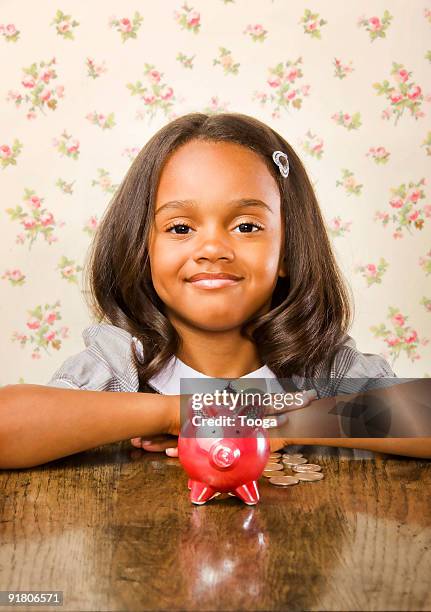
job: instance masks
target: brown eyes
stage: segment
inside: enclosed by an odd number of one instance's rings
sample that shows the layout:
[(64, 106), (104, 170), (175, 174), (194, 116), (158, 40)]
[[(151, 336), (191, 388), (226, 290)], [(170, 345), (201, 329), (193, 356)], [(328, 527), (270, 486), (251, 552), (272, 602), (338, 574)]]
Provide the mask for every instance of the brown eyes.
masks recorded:
[[(186, 229), (191, 229), (189, 225), (185, 223), (180, 223), (176, 222), (167, 227), (165, 231), (171, 233), (171, 229), (181, 228), (181, 230)], [(256, 227), (260, 231), (264, 230), (263, 226), (255, 222), (243, 222), (234, 227)], [(174, 232), (175, 235), (188, 235), (187, 232), (181, 231), (178, 233)], [(252, 231), (251, 232), (247, 231), (245, 232), (241, 231), (238, 233), (257, 233)]]

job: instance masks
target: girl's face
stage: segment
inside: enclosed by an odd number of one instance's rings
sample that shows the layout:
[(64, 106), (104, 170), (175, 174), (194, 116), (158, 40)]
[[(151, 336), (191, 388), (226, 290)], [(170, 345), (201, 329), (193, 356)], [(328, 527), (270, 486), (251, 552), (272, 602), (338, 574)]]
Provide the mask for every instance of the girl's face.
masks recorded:
[[(156, 195), (155, 221), (150, 234), (149, 251), (152, 280), (155, 290), (166, 307), (166, 313), (171, 322), (211, 331), (228, 331), (239, 327), (248, 319), (268, 311), (278, 276), (287, 276), (282, 260), (284, 239), (279, 192), (276, 182), (258, 155), (247, 148), (233, 143), (211, 143), (194, 140), (187, 143), (175, 151), (164, 166)], [(198, 286), (187, 279), (201, 272), (234, 274), (242, 278), (238, 282), (221, 288), (207, 289)], [(260, 200), (243, 206), (233, 200)]]

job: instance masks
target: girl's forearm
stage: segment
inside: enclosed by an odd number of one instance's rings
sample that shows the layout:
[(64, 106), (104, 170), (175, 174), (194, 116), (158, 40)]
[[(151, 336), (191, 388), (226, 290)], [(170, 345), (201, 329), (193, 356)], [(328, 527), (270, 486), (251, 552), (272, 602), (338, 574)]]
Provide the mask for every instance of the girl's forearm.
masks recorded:
[(172, 408), (171, 396), (156, 394), (117, 392), (91, 391), (76, 389), (65, 389), (40, 385), (20, 384), (0, 388), (0, 469), (30, 467), (102, 445), (138, 436), (152, 436), (169, 431)]
[(413, 438), (296, 438), (288, 443), (302, 445), (315, 445), (330, 446), (348, 448), (354, 448), (392, 454), (402, 455), (420, 458), (431, 458), (431, 437), (415, 437)]

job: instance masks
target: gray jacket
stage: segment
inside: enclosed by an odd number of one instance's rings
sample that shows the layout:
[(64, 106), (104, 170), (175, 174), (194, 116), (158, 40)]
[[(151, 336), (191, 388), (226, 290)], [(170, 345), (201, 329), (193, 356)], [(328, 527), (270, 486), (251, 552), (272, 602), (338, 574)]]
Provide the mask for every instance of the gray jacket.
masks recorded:
[[(139, 388), (138, 373), (132, 357), (131, 342), (137, 343), (138, 354), (142, 354), (142, 344), (128, 332), (118, 327), (108, 324), (95, 324), (84, 329), (82, 335), (86, 348), (79, 353), (67, 358), (46, 385), (67, 388), (121, 392), (137, 392)], [(293, 375), (292, 380), (298, 389), (316, 388), (320, 397), (335, 395), (339, 393), (354, 393), (363, 388), (365, 383), (370, 388), (370, 379), (385, 379), (396, 376), (386, 360), (378, 355), (357, 351), (355, 340), (346, 334), (345, 342), (336, 355), (329, 380), (319, 379), (318, 374), (313, 379), (313, 384), (301, 377)], [(385, 386), (389, 381), (380, 381)]]

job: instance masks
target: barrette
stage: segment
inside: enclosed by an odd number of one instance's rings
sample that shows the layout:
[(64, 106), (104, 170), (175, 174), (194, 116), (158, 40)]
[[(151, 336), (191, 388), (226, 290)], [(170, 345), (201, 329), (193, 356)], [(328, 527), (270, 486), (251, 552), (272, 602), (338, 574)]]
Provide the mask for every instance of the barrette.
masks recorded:
[[(280, 151), (274, 151), (273, 156), (272, 154), (273, 160), (279, 168), (281, 175), (286, 178), (288, 176), (289, 172), (289, 163), (287, 155), (284, 152)], [(283, 164), (280, 160), (280, 159), (284, 160), (286, 165)]]

